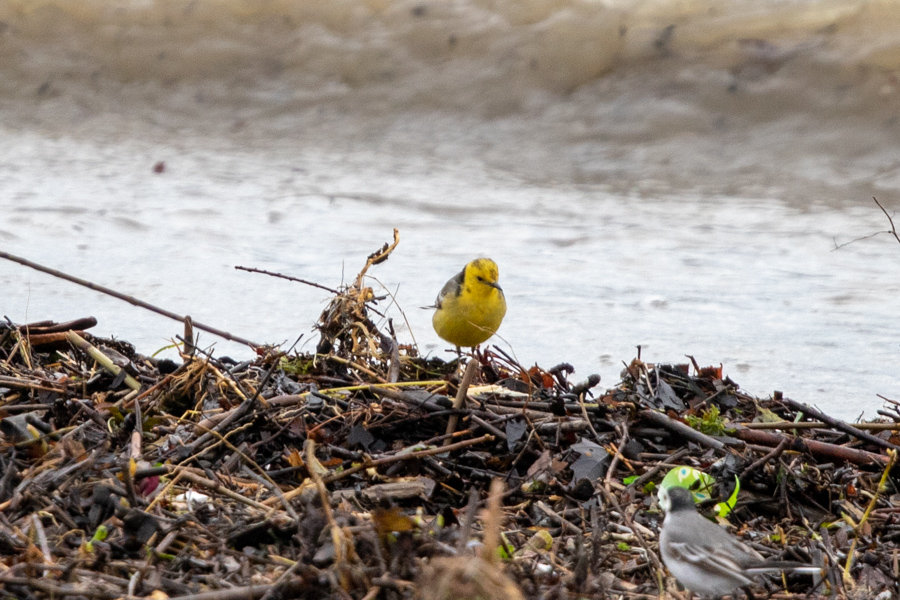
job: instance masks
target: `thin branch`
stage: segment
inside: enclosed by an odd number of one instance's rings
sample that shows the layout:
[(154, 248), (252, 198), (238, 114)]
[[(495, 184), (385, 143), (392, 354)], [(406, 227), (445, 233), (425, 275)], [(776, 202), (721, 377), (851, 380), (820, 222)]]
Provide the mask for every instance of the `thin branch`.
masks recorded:
[(887, 233), (891, 233), (900, 244), (900, 236), (899, 236), (892, 218), (888, 213), (881, 203), (873, 195), (873, 199), (878, 206), (887, 218), (891, 226), (891, 230)]
[(317, 288), (330, 292), (338, 296), (340, 292), (317, 283), (302, 279), (275, 272), (271, 272), (266, 270), (248, 267), (239, 266), (235, 266), (234, 269), (254, 273), (259, 273), (287, 280), (302, 283)]
[(831, 250), (833, 251), (856, 242), (875, 237), (882, 234), (887, 234), (892, 235), (900, 244), (900, 234), (898, 234), (896, 227), (891, 216), (880, 202), (874, 197), (872, 198), (887, 218), (891, 226), (890, 230), (879, 231), (865, 236), (859, 237), (842, 244), (837, 244), (835, 239), (834, 241), (835, 247)]
[(383, 458), (364, 462), (364, 463), (327, 476), (322, 479), (326, 483), (331, 483), (344, 478), (348, 476), (369, 468), (406, 460), (415, 460), (422, 457), (438, 454), (448, 453), (462, 448), (483, 443), (489, 443), (495, 438), (491, 435), (487, 434), (480, 437), (467, 440), (444, 446), (432, 448), (417, 452), (410, 452), (403, 454), (399, 453)]
[[(134, 297), (65, 273), (8, 253), (0, 251), (0, 257), (34, 269), (125, 301), (131, 304), (184, 323), (185, 317), (145, 302)], [(263, 347), (263, 345), (231, 334), (225, 331), (194, 321), (193, 326), (228, 340), (244, 344), (253, 348)]]

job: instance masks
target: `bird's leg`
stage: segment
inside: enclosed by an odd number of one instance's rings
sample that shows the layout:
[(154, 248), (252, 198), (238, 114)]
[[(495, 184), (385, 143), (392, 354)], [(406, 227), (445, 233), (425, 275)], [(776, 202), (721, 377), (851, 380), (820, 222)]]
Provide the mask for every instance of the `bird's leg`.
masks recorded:
[(455, 373), (457, 378), (462, 378), (462, 365), (463, 367), (462, 358), (462, 352), (460, 347), (456, 345), (457, 361), (455, 369)]
[[(456, 362), (453, 371), (448, 373), (451, 379), (460, 380), (463, 374), (462, 351), (459, 346), (454, 346), (456, 354)], [(453, 360), (449, 360), (447, 364), (452, 364)]]
[(486, 364), (484, 355), (481, 350), (480, 345), (473, 348), (473, 356), (478, 362), (482, 364)]

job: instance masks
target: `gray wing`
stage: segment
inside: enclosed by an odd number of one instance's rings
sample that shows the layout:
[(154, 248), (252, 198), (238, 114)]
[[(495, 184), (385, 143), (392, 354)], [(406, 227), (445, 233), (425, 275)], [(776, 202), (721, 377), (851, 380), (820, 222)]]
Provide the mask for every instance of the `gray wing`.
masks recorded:
[(692, 513), (674, 522), (667, 530), (668, 537), (673, 544), (678, 544), (688, 547), (700, 547), (707, 548), (710, 553), (714, 548), (716, 553), (727, 557), (741, 569), (757, 565), (764, 562), (764, 558), (755, 550), (748, 546), (719, 526), (711, 522), (697, 513)]
[(441, 308), (443, 302), (445, 298), (453, 296), (458, 296), (461, 294), (465, 273), (465, 267), (462, 271), (446, 282), (442, 289), (439, 293), (435, 301), (435, 308)]
[(752, 584), (752, 580), (745, 575), (743, 568), (727, 550), (717, 545), (670, 542), (668, 546), (668, 551), (671, 555), (672, 559), (695, 565), (712, 576), (734, 581), (735, 587), (741, 587)]

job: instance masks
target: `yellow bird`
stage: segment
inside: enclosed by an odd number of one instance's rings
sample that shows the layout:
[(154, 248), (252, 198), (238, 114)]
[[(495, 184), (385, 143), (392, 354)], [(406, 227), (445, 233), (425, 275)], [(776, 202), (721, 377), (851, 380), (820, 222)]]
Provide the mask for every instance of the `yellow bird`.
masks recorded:
[(478, 258), (467, 264), (462, 271), (447, 282), (436, 299), (432, 325), (439, 336), (457, 347), (475, 347), (487, 340), (498, 330), (507, 309), (504, 293), (498, 283), (499, 274), (497, 265), (493, 260), (486, 258)]

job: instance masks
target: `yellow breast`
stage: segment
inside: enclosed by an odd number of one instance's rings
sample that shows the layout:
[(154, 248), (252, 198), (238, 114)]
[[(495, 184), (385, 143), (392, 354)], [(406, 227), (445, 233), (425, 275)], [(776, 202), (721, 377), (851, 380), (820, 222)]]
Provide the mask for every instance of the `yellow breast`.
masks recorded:
[(433, 325), (436, 332), (441, 338), (457, 346), (464, 347), (474, 347), (486, 341), (498, 330), (507, 310), (507, 306), (503, 292), (497, 284), (498, 273), (496, 264), (489, 259), (477, 259), (468, 264), (461, 275), (447, 283), (438, 300), (438, 308), (433, 316)]

